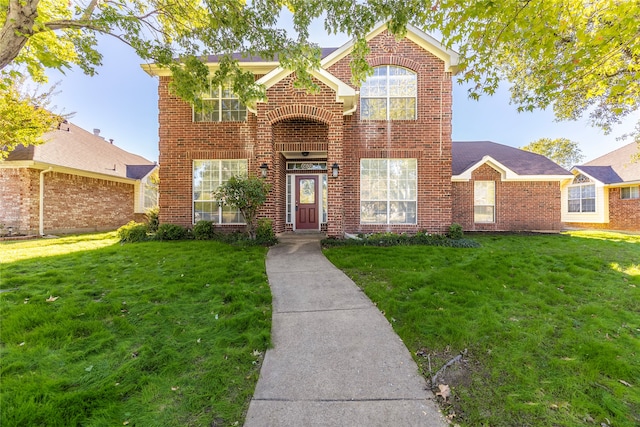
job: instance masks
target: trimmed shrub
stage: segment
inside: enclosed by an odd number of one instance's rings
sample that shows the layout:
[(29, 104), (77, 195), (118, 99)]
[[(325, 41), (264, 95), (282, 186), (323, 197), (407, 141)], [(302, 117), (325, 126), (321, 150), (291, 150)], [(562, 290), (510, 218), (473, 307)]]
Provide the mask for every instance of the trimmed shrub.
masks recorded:
[(256, 243), (269, 246), (273, 245), (277, 243), (277, 239), (274, 232), (273, 227), (273, 220), (266, 218), (261, 218), (257, 220), (256, 235)]
[(148, 227), (149, 232), (154, 233), (158, 230), (159, 224), (159, 207), (154, 207), (147, 210), (145, 214), (145, 217), (147, 221)]
[(168, 223), (159, 225), (158, 229), (155, 235), (156, 240), (166, 241), (181, 240), (188, 238), (189, 233), (188, 233), (187, 229), (175, 224), (170, 224)]
[(139, 242), (144, 241), (148, 239), (148, 228), (147, 224), (142, 223), (138, 223), (134, 221), (130, 221), (129, 223), (117, 229), (117, 236), (120, 240), (120, 242), (125, 243)]
[(464, 238), (464, 233), (461, 225), (456, 223), (454, 223), (450, 225), (449, 230), (447, 234), (448, 237), (455, 240)]
[(199, 240), (209, 240), (214, 239), (215, 233), (212, 221), (200, 220), (194, 226), (192, 232), (194, 239)]

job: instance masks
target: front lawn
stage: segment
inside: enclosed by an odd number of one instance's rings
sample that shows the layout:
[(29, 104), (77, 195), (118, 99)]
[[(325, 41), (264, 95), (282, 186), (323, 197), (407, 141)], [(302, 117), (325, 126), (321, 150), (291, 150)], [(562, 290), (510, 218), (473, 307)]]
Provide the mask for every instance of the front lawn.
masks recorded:
[(350, 276), (383, 311), (416, 359), (427, 380), (458, 354), (465, 352), (461, 362), (454, 363), (438, 377), (432, 387), (449, 386), (451, 394), (446, 400), (438, 398), (445, 413), (455, 423), (468, 426), (640, 426), (640, 237), (613, 233), (575, 232), (562, 235), (472, 235), (482, 248), (451, 248), (418, 246), (378, 247), (339, 247), (325, 250), (326, 257)]
[(213, 241), (150, 242), (120, 245), (114, 233), (0, 243), (0, 289), (9, 291), (0, 293), (0, 364), (0, 425), (5, 426), (222, 426), (241, 425), (256, 384), (263, 355), (270, 342), (271, 300), (264, 264), (265, 247), (241, 248)]

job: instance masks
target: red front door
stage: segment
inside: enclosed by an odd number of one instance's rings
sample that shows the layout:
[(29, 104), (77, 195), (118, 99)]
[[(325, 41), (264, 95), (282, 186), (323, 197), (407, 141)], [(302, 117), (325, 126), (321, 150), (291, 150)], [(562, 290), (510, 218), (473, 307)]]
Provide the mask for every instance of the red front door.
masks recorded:
[(295, 192), (296, 230), (319, 230), (319, 213), (318, 180), (318, 176), (296, 176), (295, 181)]

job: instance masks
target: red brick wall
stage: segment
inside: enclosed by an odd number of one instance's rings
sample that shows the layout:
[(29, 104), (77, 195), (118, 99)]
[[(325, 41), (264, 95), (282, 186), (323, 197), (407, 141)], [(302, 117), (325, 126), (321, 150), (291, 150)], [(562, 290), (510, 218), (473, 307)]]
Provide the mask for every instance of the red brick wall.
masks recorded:
[[(267, 90), (268, 103), (257, 104), (257, 114), (248, 113), (246, 123), (193, 123), (191, 106), (168, 93), (169, 77), (161, 77), (159, 86), (160, 158), (160, 222), (190, 226), (192, 222), (192, 160), (197, 159), (249, 159), (249, 173), (258, 175), (261, 163), (267, 163), (269, 171), (268, 181), (272, 184), (271, 197), (259, 215), (274, 218), (276, 232), (285, 231), (285, 201), (286, 181), (285, 160), (279, 151), (327, 151), (327, 164), (340, 164), (340, 177), (328, 179), (328, 235), (341, 235), (345, 232), (392, 231), (445, 231), (451, 222), (451, 77), (444, 69), (444, 63), (409, 40), (399, 40), (385, 32), (370, 41), (372, 53), (367, 58), (371, 65), (397, 65), (409, 68), (418, 73), (418, 120), (388, 122), (384, 121), (360, 121), (358, 111), (352, 116), (343, 116), (344, 105), (336, 101), (336, 93), (317, 80), (320, 90), (317, 94), (308, 94), (293, 87), (294, 75), (288, 76)], [(360, 226), (359, 186), (360, 158), (418, 158), (418, 225)], [(345, 82), (350, 83), (349, 60), (347, 56), (328, 70)]]
[(39, 172), (35, 170), (22, 168), (7, 169), (3, 168), (0, 171), (0, 204), (0, 226), (5, 227), (0, 229), (0, 235), (8, 233), (8, 227), (12, 227), (12, 234), (33, 234), (37, 233), (38, 227), (38, 201), (39, 195), (38, 176)]
[[(344, 177), (345, 229), (350, 232), (376, 232), (380, 231), (411, 232), (426, 230), (434, 232), (447, 230), (451, 222), (451, 122), (452, 115), (451, 75), (445, 72), (444, 62), (407, 39), (397, 40), (385, 31), (370, 41), (371, 52), (366, 59), (371, 66), (394, 65), (407, 68), (417, 73), (418, 83), (417, 104), (417, 120), (389, 121), (360, 121), (359, 108), (353, 116), (345, 116), (344, 127), (344, 152), (350, 154), (345, 156), (339, 173)], [(359, 188), (360, 162), (361, 158), (416, 158), (418, 162), (418, 212), (416, 225), (361, 225), (359, 219), (360, 211)], [(329, 71), (346, 82), (350, 82), (349, 60), (348, 56), (330, 67)]]
[[(503, 182), (499, 172), (487, 165), (483, 165), (474, 171), (471, 180), (467, 182), (453, 182), (452, 196), (453, 206), (453, 222), (458, 223), (467, 231), (515, 231), (538, 230), (560, 230), (562, 226), (561, 219), (561, 197), (559, 181), (543, 181)], [(474, 183), (476, 181), (495, 181), (495, 223), (474, 223)]]
[[(110, 230), (115, 229), (134, 219), (134, 185), (54, 172), (44, 174), (45, 189), (44, 194), (44, 233), (66, 233)], [(0, 199), (0, 224), (14, 227), (14, 233), (35, 234), (39, 233), (39, 170), (29, 169), (0, 169), (0, 183), (3, 189)]]
[(588, 228), (633, 231), (640, 231), (640, 199), (620, 199), (620, 188), (609, 188), (609, 222), (604, 224), (588, 223), (565, 223), (565, 226), (572, 228)]

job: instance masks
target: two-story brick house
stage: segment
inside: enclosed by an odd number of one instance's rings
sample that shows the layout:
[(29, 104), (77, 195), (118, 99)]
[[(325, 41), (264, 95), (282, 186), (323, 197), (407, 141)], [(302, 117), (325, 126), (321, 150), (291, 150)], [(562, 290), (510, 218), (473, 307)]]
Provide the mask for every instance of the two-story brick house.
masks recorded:
[[(311, 94), (294, 87), (295, 75), (277, 62), (266, 62), (256, 58), (238, 58), (242, 67), (255, 73), (257, 81), (265, 86), (267, 98), (245, 108), (228, 88), (212, 88), (203, 98), (210, 108), (198, 110), (171, 94), (169, 88), (171, 77), (168, 71), (151, 66), (144, 66), (148, 73), (159, 76), (160, 172), (160, 222), (189, 226), (203, 218), (231, 228), (242, 223), (241, 215), (229, 208), (218, 204), (212, 197), (213, 190), (233, 174), (263, 175), (272, 186), (270, 198), (260, 214), (273, 219), (275, 231), (323, 230), (333, 237), (347, 233), (389, 231), (396, 232), (445, 231), (452, 222), (452, 76), (456, 71), (459, 56), (419, 29), (410, 26), (404, 38), (398, 39), (387, 31), (386, 25), (381, 25), (367, 36), (370, 51), (366, 59), (375, 72), (359, 88), (352, 85), (349, 65), (353, 42), (336, 49), (324, 49), (320, 69), (311, 72), (321, 91)], [(559, 168), (549, 180), (553, 194), (550, 203), (558, 208), (549, 218), (545, 212), (535, 228), (546, 229), (560, 227), (559, 174), (567, 172)], [(460, 197), (472, 197), (470, 203), (459, 203), (460, 209), (474, 208), (473, 196), (459, 191)], [(214, 71), (217, 66), (214, 56), (207, 65)], [(546, 197), (539, 205), (547, 205)]]

